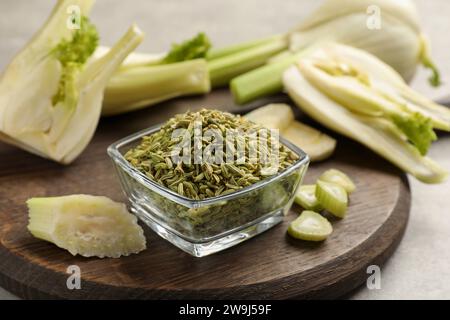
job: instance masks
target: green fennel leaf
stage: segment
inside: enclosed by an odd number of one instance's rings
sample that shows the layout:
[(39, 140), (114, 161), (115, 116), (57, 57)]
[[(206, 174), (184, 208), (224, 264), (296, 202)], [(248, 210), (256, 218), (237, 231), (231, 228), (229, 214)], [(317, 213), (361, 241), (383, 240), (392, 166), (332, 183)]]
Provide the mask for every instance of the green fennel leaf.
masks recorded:
[(205, 58), (211, 46), (209, 39), (204, 33), (198, 33), (196, 36), (180, 44), (173, 44), (170, 52), (165, 57), (162, 62), (167, 64), (172, 63), (190, 60), (201, 58)]
[(61, 76), (57, 91), (52, 99), (52, 104), (55, 105), (59, 102), (67, 102), (68, 105), (73, 106), (76, 102), (76, 76), (78, 72), (94, 52), (98, 45), (99, 39), (96, 27), (90, 22), (88, 18), (83, 16), (81, 19), (80, 29), (75, 30), (71, 39), (70, 40), (64, 39), (52, 50), (52, 53), (57, 60), (61, 63), (62, 69)]
[(74, 62), (83, 65), (93, 53), (97, 47), (99, 39), (96, 27), (90, 22), (88, 18), (83, 16), (81, 19), (80, 29), (76, 29), (71, 39), (70, 40), (64, 39), (55, 47), (53, 51), (55, 56), (61, 63), (64, 67), (68, 63)]
[(421, 155), (426, 155), (431, 144), (431, 143), (437, 139), (437, 137), (433, 129), (431, 121), (429, 118), (424, 116), (417, 112), (416, 112), (408, 116), (396, 115), (395, 114), (392, 118), (393, 121), (398, 128), (406, 135), (408, 139), (419, 151)]

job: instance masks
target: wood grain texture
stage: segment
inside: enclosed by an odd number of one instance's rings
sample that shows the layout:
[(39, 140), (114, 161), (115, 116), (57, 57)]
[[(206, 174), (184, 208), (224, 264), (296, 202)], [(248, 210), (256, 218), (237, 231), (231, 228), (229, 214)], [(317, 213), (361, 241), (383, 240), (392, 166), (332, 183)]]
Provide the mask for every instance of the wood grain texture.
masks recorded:
[[(243, 111), (232, 104), (229, 94), (224, 90), (202, 97), (176, 100), (145, 110), (102, 120), (93, 141), (79, 159), (70, 166), (65, 167), (2, 144), (0, 151), (0, 286), (24, 298), (119, 299), (220, 298), (238, 299), (331, 298), (340, 297), (365, 282), (367, 266), (373, 264), (381, 265), (393, 251), (400, 240), (407, 222), (410, 203), (410, 194), (407, 180), (401, 172), (373, 153), (353, 142), (340, 137), (336, 153), (330, 160), (310, 166), (305, 183), (313, 182), (324, 169), (335, 167), (347, 173), (356, 181), (357, 189), (352, 195), (348, 216), (343, 220), (332, 219), (334, 232), (326, 242), (317, 244), (294, 240), (286, 236), (287, 225), (298, 215), (299, 208), (294, 207), (283, 223), (252, 239), (222, 252), (203, 258), (194, 258), (159, 237), (144, 226), (149, 248), (140, 254), (118, 259), (102, 259), (75, 257), (51, 244), (34, 238), (26, 230), (27, 220), (26, 199), (35, 196), (54, 196), (81, 193), (104, 195), (118, 201), (125, 201), (105, 148), (117, 139), (165, 120), (172, 115), (189, 109), (193, 110), (203, 107), (213, 107), (226, 110)], [(67, 290), (67, 266), (76, 264), (82, 269), (82, 290)]]

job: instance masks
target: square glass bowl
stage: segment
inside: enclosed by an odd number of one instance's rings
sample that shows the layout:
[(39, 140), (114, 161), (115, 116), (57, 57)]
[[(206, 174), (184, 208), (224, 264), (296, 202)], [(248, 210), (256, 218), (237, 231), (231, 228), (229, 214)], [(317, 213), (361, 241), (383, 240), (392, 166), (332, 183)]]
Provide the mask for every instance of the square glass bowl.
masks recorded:
[(214, 197), (203, 200), (194, 200), (180, 195), (173, 191), (158, 184), (132, 166), (124, 157), (125, 153), (139, 144), (143, 136), (150, 135), (160, 130), (161, 124), (129, 136), (116, 142), (108, 147), (108, 154), (112, 159), (131, 210), (135, 214), (159, 235), (184, 251), (196, 257), (202, 257), (226, 249), (265, 231), (282, 221), (292, 205), (295, 193), (303, 178), (309, 163), (309, 158), (302, 150), (280, 137), (280, 142), (300, 157), (294, 164), (275, 175), (235, 192), (226, 195)]

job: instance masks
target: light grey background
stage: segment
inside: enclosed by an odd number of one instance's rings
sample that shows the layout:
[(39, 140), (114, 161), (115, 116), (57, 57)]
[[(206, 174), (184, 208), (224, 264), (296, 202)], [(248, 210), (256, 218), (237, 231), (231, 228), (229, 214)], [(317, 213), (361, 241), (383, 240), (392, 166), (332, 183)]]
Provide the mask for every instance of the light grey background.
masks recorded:
[[(183, 40), (201, 31), (206, 32), (215, 45), (224, 45), (283, 32), (295, 25), (318, 5), (321, 1), (305, 0), (167, 0), (162, 1), (136, 0), (125, 1), (117, 0), (98, 0), (91, 17), (98, 27), (103, 44), (111, 44), (121, 36), (131, 22), (136, 22), (146, 33), (146, 39), (139, 50), (150, 52), (159, 52), (167, 49), (171, 43)], [(363, 288), (353, 293), (349, 298), (358, 299), (450, 299), (450, 183), (438, 185), (424, 185), (410, 178), (413, 199), (410, 220), (404, 239), (395, 253), (382, 270), (382, 290), (370, 290)], [(4, 68), (7, 63), (41, 25), (49, 13), (54, 2), (49, 0), (32, 1), (26, 0), (0, 0), (0, 69)], [(433, 55), (441, 70), (445, 84), (439, 89), (432, 89), (427, 85), (425, 72), (419, 72), (414, 81), (413, 86), (431, 97), (439, 99), (450, 95), (450, 18), (450, 0), (417, 0), (424, 28), (431, 40)], [(431, 149), (430, 156), (450, 170), (450, 135), (444, 135)], [(0, 288), (0, 299), (15, 299), (13, 295)]]

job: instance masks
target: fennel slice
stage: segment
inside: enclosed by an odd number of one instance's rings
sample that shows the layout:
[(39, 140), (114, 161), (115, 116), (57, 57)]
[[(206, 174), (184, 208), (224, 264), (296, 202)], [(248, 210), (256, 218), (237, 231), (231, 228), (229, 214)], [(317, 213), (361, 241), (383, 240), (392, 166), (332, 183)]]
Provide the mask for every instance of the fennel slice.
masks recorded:
[(332, 155), (336, 146), (336, 140), (314, 128), (297, 121), (293, 121), (288, 127), (281, 132), (281, 135), (286, 139), (299, 147), (307, 153), (312, 162), (324, 160)]
[(320, 161), (326, 159), (334, 152), (336, 144), (336, 140), (318, 130), (304, 124), (298, 121), (294, 120), (294, 113), (288, 104), (269, 104), (248, 113), (244, 117), (249, 120), (270, 129), (279, 129), (282, 136), (302, 149), (307, 153), (311, 161)]
[(288, 234), (294, 238), (309, 241), (322, 241), (326, 239), (333, 231), (332, 226), (329, 221), (318, 213), (312, 211), (303, 211), (299, 217), (293, 221), (291, 223), (288, 228)]
[(337, 184), (323, 181), (319, 180), (316, 185), (316, 190), (315, 194), (317, 199), (322, 206), (329, 212), (335, 216), (339, 218), (344, 218), (347, 212), (348, 202), (348, 198), (347, 193), (343, 187)]
[(318, 181), (319, 180), (334, 183), (339, 185), (344, 188), (347, 193), (352, 193), (356, 188), (356, 187), (352, 180), (344, 173), (343, 172), (336, 169), (330, 169), (326, 171), (319, 177)]
[(113, 201), (106, 197), (86, 195), (70, 195), (61, 197), (39, 198), (32, 198), (27, 201), (29, 212), (29, 219), (28, 230), (37, 238), (51, 242), (59, 247), (67, 250), (73, 255), (79, 254), (86, 257), (96, 256), (101, 258), (106, 257), (116, 258), (139, 252), (146, 248), (146, 240), (142, 229), (137, 223), (137, 218), (128, 212), (125, 205)]
[(316, 190), (316, 186), (314, 185), (303, 185), (299, 187), (298, 191), (297, 191), (294, 199), (295, 203), (299, 205), (306, 210), (319, 211), (323, 210), (322, 206), (317, 199), (315, 195)]
[(278, 103), (270, 104), (254, 110), (246, 114), (244, 117), (248, 120), (261, 125), (269, 129), (276, 129), (283, 130), (289, 126), (294, 119), (294, 114), (290, 106), (286, 104)]

